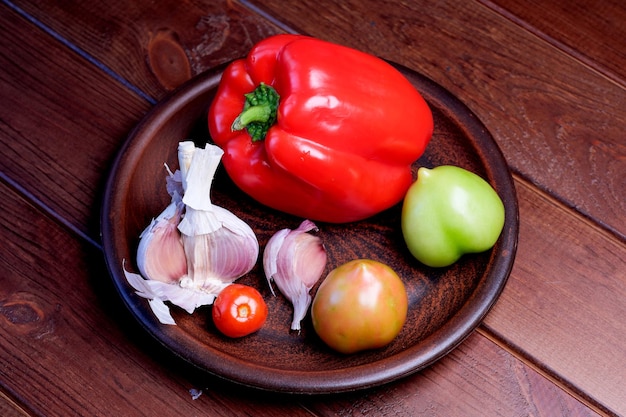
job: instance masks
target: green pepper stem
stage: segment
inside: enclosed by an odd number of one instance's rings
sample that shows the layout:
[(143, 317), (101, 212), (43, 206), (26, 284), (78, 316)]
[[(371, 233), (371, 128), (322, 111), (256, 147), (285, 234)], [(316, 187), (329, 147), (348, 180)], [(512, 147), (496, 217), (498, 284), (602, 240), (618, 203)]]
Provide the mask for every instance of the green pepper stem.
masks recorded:
[(235, 120), (232, 125), (232, 130), (241, 130), (247, 127), (250, 123), (255, 122), (263, 123), (267, 122), (270, 116), (271, 112), (270, 108), (268, 104), (259, 104), (261, 105), (252, 106), (241, 112)]
[(262, 83), (253, 91), (245, 95), (245, 103), (242, 111), (232, 123), (231, 128), (234, 131), (246, 129), (251, 137), (253, 142), (265, 139), (268, 129), (277, 121), (277, 113), (279, 101), (279, 96), (274, 88)]

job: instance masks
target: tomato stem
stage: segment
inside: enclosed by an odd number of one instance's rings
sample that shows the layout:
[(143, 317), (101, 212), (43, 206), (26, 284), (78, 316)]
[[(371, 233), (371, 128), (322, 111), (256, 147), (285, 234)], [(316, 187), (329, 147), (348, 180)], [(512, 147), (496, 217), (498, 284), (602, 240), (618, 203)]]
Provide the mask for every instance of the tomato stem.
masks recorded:
[(254, 91), (245, 95), (245, 101), (243, 110), (230, 126), (233, 131), (246, 129), (251, 137), (253, 142), (265, 139), (268, 129), (277, 121), (277, 111), (280, 97), (274, 88), (262, 82)]
[(251, 309), (249, 305), (245, 304), (246, 305), (239, 305), (237, 308), (237, 317), (240, 319), (247, 319), (248, 317), (251, 313)]

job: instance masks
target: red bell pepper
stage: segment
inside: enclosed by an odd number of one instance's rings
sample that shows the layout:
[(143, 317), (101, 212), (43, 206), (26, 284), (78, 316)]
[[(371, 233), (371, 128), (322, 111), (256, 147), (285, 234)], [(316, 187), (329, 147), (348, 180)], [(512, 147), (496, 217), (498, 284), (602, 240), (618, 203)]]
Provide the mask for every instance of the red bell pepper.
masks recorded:
[(422, 97), (405, 77), (390, 64), (372, 55), (317, 39), (298, 35), (278, 35), (265, 39), (254, 46), (246, 58), (234, 61), (225, 70), (210, 108), (208, 119), (210, 133), (214, 142), (224, 150), (223, 163), (227, 172), (238, 187), (262, 204), (295, 215), (314, 220), (338, 223), (360, 220), (381, 212), (401, 201), (412, 182), (411, 164), (422, 155), (433, 131), (432, 113)]

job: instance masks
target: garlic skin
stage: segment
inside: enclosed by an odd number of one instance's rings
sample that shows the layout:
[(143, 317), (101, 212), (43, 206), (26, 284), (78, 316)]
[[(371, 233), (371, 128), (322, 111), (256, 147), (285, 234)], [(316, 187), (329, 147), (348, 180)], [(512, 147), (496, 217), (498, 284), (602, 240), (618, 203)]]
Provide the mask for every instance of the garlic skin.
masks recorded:
[(251, 227), (231, 212), (211, 203), (210, 192), (213, 178), (224, 152), (216, 146), (208, 144), (204, 149), (196, 148), (192, 141), (179, 142), (179, 169), (173, 174), (166, 165), (169, 174), (166, 180), (167, 190), (173, 201), (140, 235), (137, 262), (141, 275), (124, 270), (126, 278), (138, 295), (149, 300), (149, 306), (162, 324), (175, 324), (166, 301), (181, 307), (191, 314), (198, 307), (212, 303), (221, 290), (240, 277), (248, 273), (255, 265), (259, 254), (259, 243)]
[(139, 274), (128, 272), (124, 266), (123, 270), (126, 278), (129, 283), (135, 290), (136, 294), (144, 298), (148, 299), (150, 308), (157, 318), (162, 324), (176, 325), (168, 306), (164, 303), (168, 301), (184, 309), (190, 314), (194, 312), (196, 308), (213, 303), (215, 295), (199, 290), (191, 288), (184, 288), (177, 283), (172, 284), (146, 279)]
[(297, 331), (301, 329), (300, 323), (305, 317), (312, 300), (309, 292), (320, 278), (326, 266), (327, 256), (325, 249), (319, 237), (306, 233), (310, 231), (318, 231), (317, 226), (309, 220), (304, 220), (296, 230), (282, 229), (271, 237), (266, 246), (263, 256), (263, 265), (265, 274), (272, 293), (275, 294), (270, 281), (274, 281), (283, 295), (292, 303), (294, 311), (291, 329)]

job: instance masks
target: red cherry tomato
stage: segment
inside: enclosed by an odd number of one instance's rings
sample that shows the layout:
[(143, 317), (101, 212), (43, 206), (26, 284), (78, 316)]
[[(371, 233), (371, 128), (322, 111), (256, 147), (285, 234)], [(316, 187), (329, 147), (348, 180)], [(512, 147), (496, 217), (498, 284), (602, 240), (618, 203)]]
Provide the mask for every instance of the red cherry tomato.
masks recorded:
[(242, 337), (250, 334), (260, 329), (266, 321), (268, 311), (266, 303), (259, 292), (252, 287), (240, 284), (231, 284), (221, 291), (214, 301), (212, 312), (213, 321), (218, 330), (227, 336), (234, 338)]

